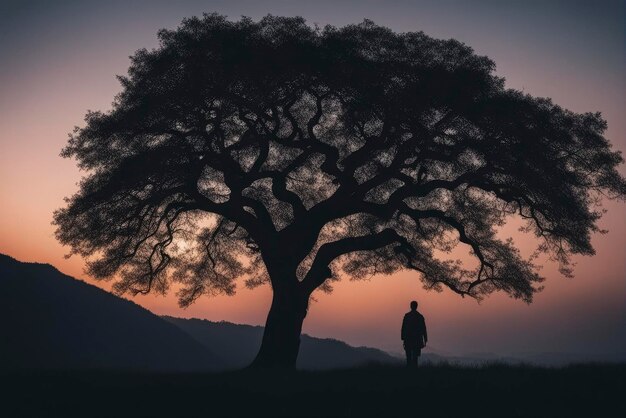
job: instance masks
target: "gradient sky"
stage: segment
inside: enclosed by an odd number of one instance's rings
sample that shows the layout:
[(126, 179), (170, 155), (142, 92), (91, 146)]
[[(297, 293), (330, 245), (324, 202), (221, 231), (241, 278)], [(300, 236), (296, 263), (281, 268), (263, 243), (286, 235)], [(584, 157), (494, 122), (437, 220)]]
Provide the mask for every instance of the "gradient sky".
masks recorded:
[[(367, 18), (398, 31), (421, 31), (438, 38), (457, 38), (497, 62), (497, 73), (507, 79), (507, 86), (538, 96), (550, 97), (557, 103), (576, 112), (601, 111), (609, 126), (607, 135), (617, 150), (626, 151), (626, 6), (624, 1), (290, 1), (62, 1), (0, 1), (0, 251), (21, 260), (50, 263), (66, 273), (93, 283), (83, 272), (80, 258), (63, 259), (66, 250), (55, 241), (51, 222), (53, 210), (63, 205), (63, 197), (74, 193), (81, 175), (73, 161), (58, 157), (74, 125), (81, 125), (86, 110), (107, 110), (120, 87), (114, 75), (126, 73), (130, 55), (139, 48), (157, 46), (157, 29), (176, 27), (183, 17), (216, 11), (237, 20), (242, 14), (257, 19), (267, 14), (304, 17), (311, 24), (340, 26)], [(600, 225), (610, 233), (593, 237), (597, 256), (576, 258), (575, 279), (565, 279), (556, 272), (556, 266), (546, 261), (543, 272), (548, 278), (545, 289), (530, 306), (502, 295), (493, 295), (480, 304), (448, 292), (424, 292), (416, 274), (407, 272), (360, 282), (342, 281), (331, 295), (317, 294), (304, 325), (304, 333), (341, 339), (356, 345), (369, 345), (400, 352), (399, 323), (411, 299), (417, 299), (429, 325), (430, 347), (441, 353), (463, 354), (478, 353), (516, 354), (542, 352), (574, 352), (592, 359), (613, 358), (626, 359), (626, 205), (610, 201)], [(241, 289), (235, 297), (203, 297), (185, 311), (177, 307), (174, 297), (144, 296), (133, 300), (156, 313), (262, 325), (271, 301), (268, 286), (255, 290)], [(524, 254), (533, 247), (529, 237), (514, 235)], [(108, 283), (95, 283), (107, 289)]]

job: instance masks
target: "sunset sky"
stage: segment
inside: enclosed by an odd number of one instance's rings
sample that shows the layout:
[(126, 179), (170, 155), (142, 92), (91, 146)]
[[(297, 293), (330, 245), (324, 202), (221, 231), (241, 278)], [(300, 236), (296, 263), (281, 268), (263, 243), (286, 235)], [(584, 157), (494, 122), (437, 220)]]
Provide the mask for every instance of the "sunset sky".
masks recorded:
[[(396, 31), (422, 31), (436, 38), (456, 38), (497, 62), (497, 74), (506, 78), (506, 85), (536, 96), (549, 97), (562, 106), (577, 112), (600, 111), (608, 122), (607, 136), (616, 150), (626, 151), (626, 1), (347, 1), (106, 1), (0, 1), (0, 252), (23, 261), (50, 263), (66, 274), (94, 283), (83, 273), (82, 259), (62, 257), (69, 251), (53, 239), (52, 212), (63, 205), (63, 198), (76, 192), (81, 175), (74, 161), (58, 157), (74, 125), (82, 125), (86, 110), (107, 110), (120, 87), (114, 75), (126, 73), (130, 55), (140, 48), (157, 46), (156, 32), (161, 28), (175, 28), (184, 17), (215, 11), (236, 20), (243, 14), (256, 20), (265, 15), (303, 16), (309, 24), (344, 26), (367, 18)], [(577, 257), (573, 280), (560, 276), (555, 265), (546, 260), (542, 272), (547, 278), (544, 289), (530, 306), (497, 293), (480, 304), (447, 291), (436, 293), (423, 291), (417, 273), (405, 272), (361, 282), (342, 281), (332, 294), (316, 294), (305, 323), (303, 332), (316, 336), (337, 338), (354, 345), (366, 345), (401, 352), (400, 323), (411, 299), (418, 299), (429, 328), (430, 349), (445, 354), (496, 353), (502, 355), (550, 352), (577, 352), (589, 359), (626, 359), (626, 203), (606, 202), (607, 213), (599, 224), (610, 232), (592, 239), (598, 254), (593, 257)], [(203, 297), (185, 311), (179, 308), (174, 297), (144, 296), (133, 300), (155, 313), (263, 325), (271, 301), (268, 286), (250, 291), (241, 287), (236, 296)], [(524, 255), (534, 249), (531, 237), (513, 235)], [(94, 284), (108, 289), (109, 283)]]

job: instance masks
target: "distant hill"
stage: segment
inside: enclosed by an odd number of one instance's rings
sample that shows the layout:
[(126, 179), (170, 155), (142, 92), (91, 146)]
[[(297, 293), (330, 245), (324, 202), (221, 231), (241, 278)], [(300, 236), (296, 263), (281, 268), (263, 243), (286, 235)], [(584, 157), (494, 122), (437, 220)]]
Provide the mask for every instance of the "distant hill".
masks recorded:
[(0, 253), (0, 369), (15, 368), (45, 368), (82, 369), (86, 368), (129, 369), (159, 371), (212, 370), (220, 366), (220, 361), (212, 352), (175, 326), (134, 303), (115, 296), (97, 287), (64, 275), (50, 265), (20, 262)]
[[(63, 274), (53, 267), (46, 264), (20, 262), (0, 253), (0, 369), (16, 368), (49, 369), (131, 369), (148, 371), (202, 371), (245, 367), (252, 361), (261, 343), (263, 327), (202, 320), (160, 317), (132, 302), (118, 297), (97, 287)], [(397, 363), (398, 359), (380, 350), (366, 347), (352, 347), (338, 340), (316, 338), (303, 334), (298, 362), (298, 368), (311, 369), (345, 368), (368, 363)]]
[[(224, 366), (228, 368), (239, 368), (248, 365), (254, 358), (260, 346), (263, 334), (263, 327), (259, 326), (241, 325), (225, 322), (215, 322), (198, 319), (186, 319), (163, 316), (164, 319), (174, 324), (211, 350), (224, 360)], [(316, 338), (304, 334), (301, 338), (301, 345), (297, 363), (297, 367), (301, 369), (323, 369), (344, 368), (371, 363), (399, 364), (400, 360), (380, 350), (367, 347), (353, 347), (339, 340)]]

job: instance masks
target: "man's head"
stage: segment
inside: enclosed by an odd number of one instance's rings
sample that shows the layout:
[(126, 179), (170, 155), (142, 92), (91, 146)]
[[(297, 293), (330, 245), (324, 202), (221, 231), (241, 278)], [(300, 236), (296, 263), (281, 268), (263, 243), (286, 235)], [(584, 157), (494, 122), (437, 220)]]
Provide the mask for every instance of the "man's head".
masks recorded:
[(418, 305), (417, 301), (411, 301), (410, 303), (410, 307), (412, 311), (416, 311), (418, 306)]

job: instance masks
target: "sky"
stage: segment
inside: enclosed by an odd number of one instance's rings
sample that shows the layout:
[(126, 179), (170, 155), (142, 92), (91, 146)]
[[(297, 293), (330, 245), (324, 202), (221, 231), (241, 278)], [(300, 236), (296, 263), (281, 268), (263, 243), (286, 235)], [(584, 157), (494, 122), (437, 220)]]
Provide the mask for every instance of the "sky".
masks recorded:
[[(215, 11), (235, 20), (244, 15), (257, 20), (265, 15), (302, 16), (311, 24), (341, 26), (369, 19), (400, 32), (420, 31), (437, 38), (456, 38), (497, 62), (497, 74), (506, 78), (506, 85), (536, 96), (552, 98), (556, 103), (575, 112), (600, 111), (608, 122), (607, 136), (616, 150), (626, 151), (626, 3), (622, 1), (276, 1), (16, 1), (0, 0), (0, 252), (21, 260), (50, 263), (63, 272), (107, 289), (111, 283), (96, 282), (84, 274), (81, 258), (63, 258), (68, 251), (55, 241), (51, 213), (64, 205), (63, 198), (74, 194), (81, 175), (74, 162), (58, 156), (75, 125), (81, 126), (87, 110), (108, 110), (120, 86), (114, 75), (126, 73), (131, 55), (140, 48), (158, 46), (156, 34), (160, 28), (175, 28), (184, 17)], [(340, 339), (354, 345), (368, 345), (400, 353), (400, 323), (411, 299), (418, 299), (429, 329), (429, 349), (442, 354), (467, 355), (479, 353), (514, 355), (537, 353), (573, 353), (584, 359), (626, 359), (626, 204), (606, 202), (607, 215), (598, 224), (610, 232), (592, 237), (597, 253), (594, 257), (577, 257), (573, 280), (560, 276), (555, 265), (546, 260), (542, 272), (547, 278), (544, 289), (530, 305), (498, 293), (479, 303), (446, 291), (441, 293), (425, 292), (416, 273), (402, 272), (389, 276), (377, 276), (365, 282), (341, 281), (332, 294), (316, 294), (302, 330), (310, 335)], [(178, 308), (174, 296), (143, 296), (132, 299), (155, 313), (263, 325), (270, 305), (270, 288), (250, 290), (241, 287), (235, 296), (204, 297), (185, 310)], [(526, 255), (533, 246), (528, 237), (520, 236), (515, 241)]]

